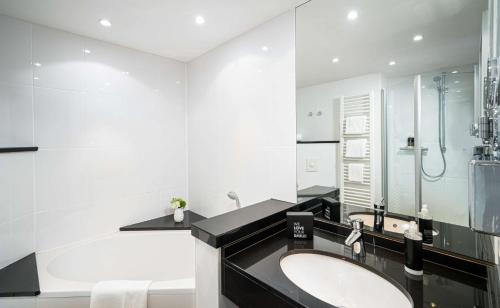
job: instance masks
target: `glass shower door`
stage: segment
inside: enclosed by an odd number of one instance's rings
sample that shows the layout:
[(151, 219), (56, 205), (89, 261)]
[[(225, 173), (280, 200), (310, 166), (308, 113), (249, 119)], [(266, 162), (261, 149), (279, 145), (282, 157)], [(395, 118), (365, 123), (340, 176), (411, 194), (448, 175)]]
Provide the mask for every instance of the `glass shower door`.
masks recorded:
[(385, 171), (386, 177), (384, 186), (386, 203), (390, 212), (413, 216), (415, 209), (415, 158), (414, 148), (408, 146), (408, 138), (414, 138), (414, 76), (409, 76), (392, 80), (388, 80), (385, 91), (384, 109), (385, 119), (385, 138), (386, 142), (385, 157)]
[(470, 127), (474, 120), (474, 65), (459, 67), (453, 67), (428, 73), (422, 75), (421, 104), (421, 145), (427, 150), (423, 151), (421, 168), (422, 182), (422, 203), (428, 204), (431, 213), (436, 220), (461, 225), (468, 226), (468, 164), (472, 155), (472, 148), (478, 140), (470, 135)]
[(474, 65), (437, 70), (420, 75), (397, 79), (387, 85), (385, 102), (387, 174), (386, 196), (389, 211), (415, 217), (418, 208), (423, 204), (427, 204), (435, 220), (468, 226), (468, 164), (473, 146), (478, 140), (470, 135), (469, 129), (474, 117), (474, 90), (475, 82)]

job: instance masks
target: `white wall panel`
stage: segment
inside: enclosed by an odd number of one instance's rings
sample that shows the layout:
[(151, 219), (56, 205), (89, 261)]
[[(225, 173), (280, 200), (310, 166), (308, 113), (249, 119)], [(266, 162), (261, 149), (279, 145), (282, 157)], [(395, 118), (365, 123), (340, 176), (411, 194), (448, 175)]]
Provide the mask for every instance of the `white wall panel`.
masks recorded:
[(274, 19), (194, 60), (188, 65), (189, 85), (188, 111), (189, 185), (190, 199), (193, 209), (206, 216), (212, 216), (236, 209), (234, 201), (228, 199), (226, 195), (230, 190), (238, 193), (243, 206), (271, 198), (277, 198), (294, 202), (296, 197), (295, 154), (295, 127), (294, 36), (293, 13), (289, 12)]

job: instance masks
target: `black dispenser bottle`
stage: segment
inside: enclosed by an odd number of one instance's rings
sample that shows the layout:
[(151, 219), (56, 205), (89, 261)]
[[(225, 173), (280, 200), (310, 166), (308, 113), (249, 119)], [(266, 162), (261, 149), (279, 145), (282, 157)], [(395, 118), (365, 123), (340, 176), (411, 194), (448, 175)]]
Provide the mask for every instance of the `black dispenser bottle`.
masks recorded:
[(405, 254), (405, 271), (413, 275), (423, 275), (423, 255), (422, 238), (422, 234), (418, 230), (417, 223), (411, 220), (409, 228), (404, 234)]

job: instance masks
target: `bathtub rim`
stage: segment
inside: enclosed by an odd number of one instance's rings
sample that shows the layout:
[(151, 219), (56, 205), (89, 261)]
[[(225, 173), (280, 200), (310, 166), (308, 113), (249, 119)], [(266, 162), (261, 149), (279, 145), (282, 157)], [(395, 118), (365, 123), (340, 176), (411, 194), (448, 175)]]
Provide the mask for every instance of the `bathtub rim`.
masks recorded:
[[(191, 230), (156, 230), (152, 231), (118, 231), (75, 242), (36, 252), (37, 268), (41, 293), (37, 296), (41, 298), (60, 297), (87, 297), (91, 295), (91, 290), (95, 283), (62, 279), (52, 276), (48, 271), (48, 265), (56, 258), (60, 255), (72, 249), (87, 245), (97, 241), (109, 239), (120, 236), (137, 236), (158, 235), (159, 233), (178, 234), (182, 234), (191, 237)], [(149, 295), (186, 294), (195, 294), (195, 280), (194, 273), (192, 278), (168, 280), (162, 281), (153, 281), (150, 286), (148, 292)]]

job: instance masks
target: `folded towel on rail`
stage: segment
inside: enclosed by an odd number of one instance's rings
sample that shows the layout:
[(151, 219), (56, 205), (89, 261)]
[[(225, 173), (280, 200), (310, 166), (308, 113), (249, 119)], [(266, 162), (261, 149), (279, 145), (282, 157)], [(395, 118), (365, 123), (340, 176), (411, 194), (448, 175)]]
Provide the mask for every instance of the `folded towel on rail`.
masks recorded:
[(349, 181), (358, 182), (363, 182), (364, 172), (364, 166), (363, 164), (359, 164), (352, 163), (348, 164), (348, 179)]
[(352, 116), (346, 118), (346, 129), (345, 133), (348, 134), (364, 134), (366, 131), (366, 123), (367, 117), (365, 116)]
[(358, 158), (364, 158), (366, 154), (366, 146), (367, 140), (365, 139), (355, 139), (351, 140), (347, 140), (346, 143), (345, 157)]

